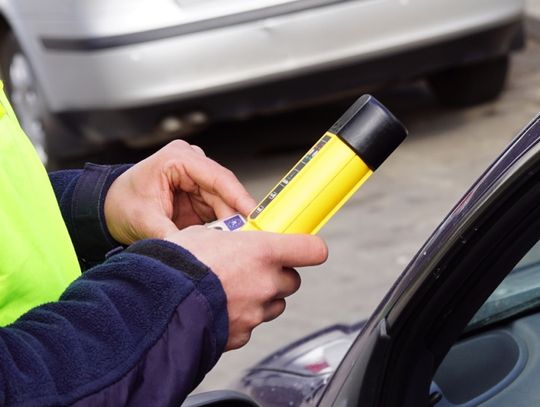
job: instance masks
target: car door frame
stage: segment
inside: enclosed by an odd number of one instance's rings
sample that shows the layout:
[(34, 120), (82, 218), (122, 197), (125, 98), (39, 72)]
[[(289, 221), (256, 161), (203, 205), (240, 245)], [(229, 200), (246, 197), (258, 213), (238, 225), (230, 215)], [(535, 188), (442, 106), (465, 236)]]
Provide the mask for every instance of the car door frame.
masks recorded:
[(431, 400), (429, 392), (431, 380), (437, 368), (452, 345), (458, 338), (473, 315), (526, 251), (539, 239), (536, 233), (540, 228), (540, 209), (534, 207), (540, 198), (540, 115), (520, 133), (503, 153), (466, 194), (431, 237), (397, 281), (370, 319), (333, 376), (319, 401), (319, 405), (408, 406), (433, 405), (437, 395)]

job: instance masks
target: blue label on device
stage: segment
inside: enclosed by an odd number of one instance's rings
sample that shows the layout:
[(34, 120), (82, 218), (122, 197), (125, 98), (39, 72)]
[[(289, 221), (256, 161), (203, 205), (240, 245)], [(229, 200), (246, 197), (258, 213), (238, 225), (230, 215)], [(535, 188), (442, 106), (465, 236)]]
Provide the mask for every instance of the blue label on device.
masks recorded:
[(235, 215), (231, 217), (223, 220), (224, 223), (230, 231), (232, 231), (242, 227), (245, 223), (244, 219), (239, 215)]

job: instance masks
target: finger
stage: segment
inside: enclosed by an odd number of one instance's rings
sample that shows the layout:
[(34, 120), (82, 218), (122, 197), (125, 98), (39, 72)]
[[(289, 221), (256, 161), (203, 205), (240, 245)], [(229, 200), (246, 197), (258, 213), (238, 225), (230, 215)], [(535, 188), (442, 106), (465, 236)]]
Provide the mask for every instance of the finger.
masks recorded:
[(284, 298), (289, 296), (295, 293), (300, 288), (301, 282), (301, 276), (295, 269), (286, 267), (282, 269), (282, 271), (277, 274), (275, 284), (276, 283), (277, 293), (274, 298)]
[(232, 216), (238, 213), (239, 213), (239, 211), (229, 206), (225, 203), (219, 200), (215, 200), (212, 206), (216, 215), (216, 219), (220, 219)]
[[(284, 267), (297, 267), (317, 265), (325, 262), (328, 256), (328, 250), (324, 241), (318, 236), (303, 234), (287, 234), (265, 233), (257, 236), (266, 239), (271, 248), (272, 255), (275, 256), (275, 261), (280, 265)], [(260, 232), (249, 232), (252, 233), (262, 233)]]
[(224, 351), (228, 351), (238, 349), (242, 347), (248, 343), (251, 337), (251, 331), (248, 331), (241, 334), (238, 334), (229, 336), (229, 338)]
[(183, 163), (185, 172), (199, 187), (212, 194), (220, 197), (223, 202), (232, 208), (244, 215), (248, 215), (251, 210), (256, 206), (256, 202), (250, 195), (232, 172), (209, 158), (198, 155), (193, 157), (187, 162)]
[(215, 214), (215, 216), (219, 219), (231, 216), (238, 213), (238, 210), (230, 206), (220, 197), (214, 194), (201, 190), (200, 192), (203, 199), (204, 203), (212, 209)]
[(265, 309), (264, 322), (268, 322), (275, 319), (279, 316), (285, 311), (286, 307), (286, 303), (285, 299), (281, 298), (282, 299), (276, 299), (269, 303)]
[(198, 194), (186, 194), (187, 198), (185, 199), (189, 204), (189, 208), (194, 216), (197, 216), (203, 222), (208, 222), (216, 220), (217, 216), (214, 208), (212, 202), (211, 204), (212, 198), (207, 197), (205, 192), (202, 191)]
[(198, 217), (205, 222), (212, 221), (216, 219), (221, 219), (232, 216), (237, 214), (239, 211), (226, 204), (220, 197), (209, 193), (201, 189), (200, 195), (192, 195), (188, 197), (191, 203), (191, 207)]

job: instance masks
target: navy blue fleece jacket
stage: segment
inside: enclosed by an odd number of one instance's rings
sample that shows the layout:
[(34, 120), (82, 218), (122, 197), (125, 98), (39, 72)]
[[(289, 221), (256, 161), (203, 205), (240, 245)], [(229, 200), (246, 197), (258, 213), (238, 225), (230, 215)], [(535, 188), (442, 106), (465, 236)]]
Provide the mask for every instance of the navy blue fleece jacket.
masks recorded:
[(0, 329), (0, 406), (61, 406), (65, 405), (88, 406), (177, 406), (200, 381), (221, 355), (227, 340), (226, 298), (218, 278), (187, 251), (171, 243), (158, 240), (144, 240), (105, 258), (105, 253), (118, 246), (105, 227), (103, 215), (104, 196), (111, 183), (127, 167), (111, 167), (90, 165), (81, 170), (52, 173), (50, 177), (79, 257), (84, 264), (100, 263), (85, 272), (69, 286), (58, 301), (35, 308), (7, 327)]

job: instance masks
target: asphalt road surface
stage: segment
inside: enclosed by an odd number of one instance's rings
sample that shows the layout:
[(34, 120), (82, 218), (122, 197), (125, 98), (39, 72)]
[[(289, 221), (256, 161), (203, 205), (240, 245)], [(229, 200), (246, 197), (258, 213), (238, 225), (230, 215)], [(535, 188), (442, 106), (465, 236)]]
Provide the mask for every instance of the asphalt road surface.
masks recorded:
[[(280, 347), (307, 334), (335, 323), (351, 323), (368, 317), (399, 274), (431, 233), (471, 184), (519, 131), (540, 111), (540, 41), (530, 39), (526, 50), (515, 55), (506, 91), (498, 101), (473, 108), (451, 110), (440, 107), (421, 84), (398, 87), (376, 96), (409, 128), (410, 136), (330, 222), (319, 232), (329, 246), (330, 257), (324, 266), (301, 269), (303, 283), (299, 292), (288, 300), (287, 310), (281, 318), (258, 328), (247, 346), (240, 350), (226, 353), (196, 391), (227, 388), (248, 367)], [(221, 126), (192, 141), (204, 147), (209, 155), (233, 169), (255, 197), (260, 199), (347, 107), (349, 100), (297, 112), (262, 118), (238, 125)]]

